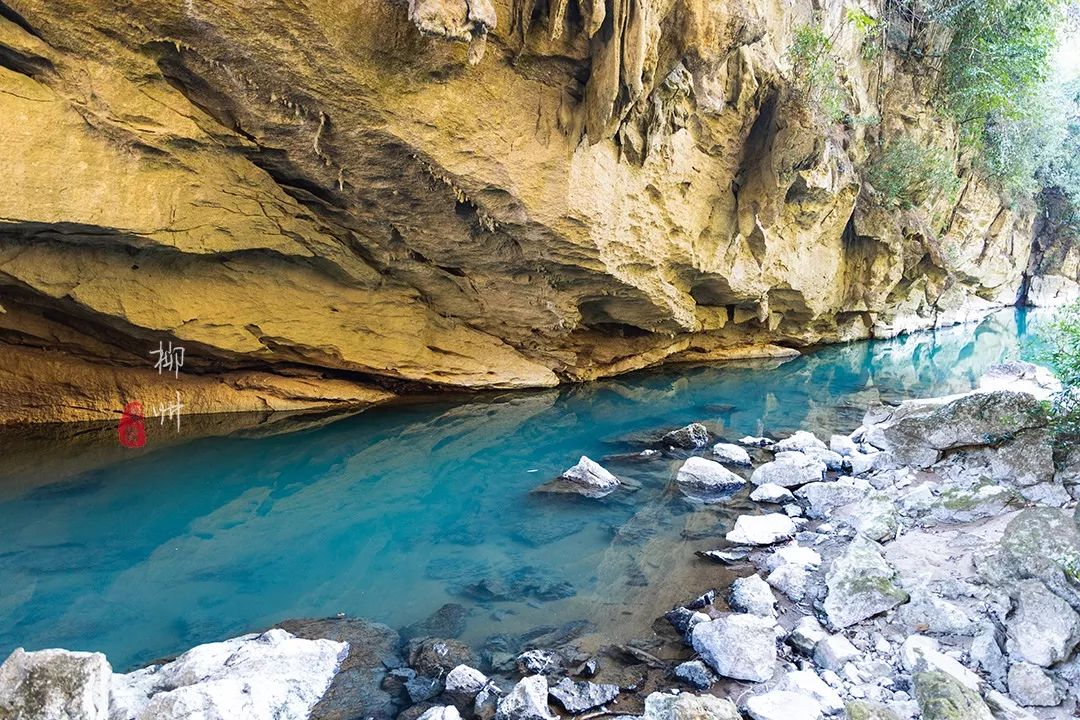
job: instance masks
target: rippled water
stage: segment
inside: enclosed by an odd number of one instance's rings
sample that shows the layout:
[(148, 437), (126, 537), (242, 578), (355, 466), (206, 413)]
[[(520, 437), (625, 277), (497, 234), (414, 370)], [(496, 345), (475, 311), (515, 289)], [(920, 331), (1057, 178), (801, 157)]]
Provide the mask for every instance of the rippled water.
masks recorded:
[[(115, 428), (69, 426), (52, 434), (0, 435), (0, 658), (18, 645), (105, 651), (117, 669), (288, 618), (349, 613), (400, 627), (421, 620), (447, 601), (468, 608), (465, 640), (585, 618), (614, 638), (640, 632), (658, 614), (691, 590), (722, 583), (724, 571), (694, 558), (693, 551), (714, 546), (744, 502), (704, 509), (681, 498), (671, 485), (682, 454), (647, 462), (627, 458), (660, 432), (697, 420), (723, 438), (809, 428), (822, 433), (853, 430), (869, 403), (969, 389), (988, 365), (1021, 355), (1028, 318), (1009, 310), (980, 324), (898, 339), (827, 347), (782, 364), (669, 368), (574, 388), (378, 408), (337, 421), (325, 419), (288, 433), (294, 423), (189, 419), (178, 437), (159, 432), (137, 453), (117, 447)], [(530, 493), (583, 455), (602, 460), (613, 472), (642, 486), (599, 501)]]

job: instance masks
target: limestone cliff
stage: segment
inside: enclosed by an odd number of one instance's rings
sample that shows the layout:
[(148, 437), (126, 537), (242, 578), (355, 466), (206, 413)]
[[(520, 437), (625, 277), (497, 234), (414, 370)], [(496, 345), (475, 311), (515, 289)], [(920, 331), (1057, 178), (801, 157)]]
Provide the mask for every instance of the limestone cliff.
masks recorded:
[[(1031, 252), (1032, 213), (1012, 210), (958, 162), (963, 189), (926, 215), (881, 208), (862, 178), (873, 147), (901, 132), (956, 153), (955, 131), (928, 108), (933, 72), (892, 49), (868, 61), (844, 3), (803, 0), (205, 0), (2, 0), (0, 9), (0, 349), (0, 422), (112, 418), (129, 398), (153, 403), (182, 388), (188, 411), (215, 412), (370, 402), (418, 387), (508, 388), (591, 379), (666, 361), (786, 354), (810, 343), (883, 335), (955, 321), (1016, 299)], [(819, 21), (834, 40), (849, 122), (823, 123), (794, 89), (788, 49), (797, 26)], [(153, 370), (148, 352), (163, 340), (186, 347), (184, 373), (172, 384)]]

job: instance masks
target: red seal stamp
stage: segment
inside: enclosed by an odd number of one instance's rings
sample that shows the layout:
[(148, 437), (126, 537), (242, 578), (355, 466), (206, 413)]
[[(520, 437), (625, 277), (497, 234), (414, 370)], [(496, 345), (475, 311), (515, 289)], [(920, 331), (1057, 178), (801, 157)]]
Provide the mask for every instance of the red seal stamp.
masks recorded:
[(144, 447), (146, 440), (146, 436), (144, 424), (144, 412), (140, 402), (134, 401), (126, 404), (118, 427), (119, 442), (123, 446), (129, 448), (135, 448)]

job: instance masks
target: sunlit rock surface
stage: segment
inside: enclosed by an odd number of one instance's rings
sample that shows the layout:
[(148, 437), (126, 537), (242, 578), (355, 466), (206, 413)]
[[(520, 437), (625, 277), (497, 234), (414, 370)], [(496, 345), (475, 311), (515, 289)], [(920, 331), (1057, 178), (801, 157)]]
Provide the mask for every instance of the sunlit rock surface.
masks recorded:
[(196, 412), (364, 404), (419, 386), (498, 387), (546, 386), (618, 373), (664, 361), (782, 356), (807, 343), (879, 335), (966, 320), (1018, 297), (1031, 246), (1031, 215), (1008, 207), (965, 170), (956, 203), (933, 208), (933, 228), (908, 213), (879, 209), (862, 194), (861, 170), (878, 135), (903, 132), (948, 143), (955, 133), (928, 109), (924, 67), (862, 59), (859, 36), (838, 2), (825, 2), (823, 19), (833, 38), (856, 113), (881, 120), (827, 133), (792, 91), (787, 52), (795, 26), (811, 21), (812, 2), (569, 2), (538, 5), (527, 2), (289, 3), (278, 0), (204, 2), (9, 0), (0, 21), (0, 141), (6, 169), (0, 184), (0, 422), (108, 418), (147, 386), (148, 351), (163, 339), (184, 344), (189, 355), (178, 384)]

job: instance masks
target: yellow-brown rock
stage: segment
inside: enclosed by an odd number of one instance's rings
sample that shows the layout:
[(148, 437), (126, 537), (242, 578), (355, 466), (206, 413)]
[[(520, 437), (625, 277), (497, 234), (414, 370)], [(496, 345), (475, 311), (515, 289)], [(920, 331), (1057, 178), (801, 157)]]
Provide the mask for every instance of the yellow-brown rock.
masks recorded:
[(902, 131), (955, 148), (954, 131), (927, 108), (924, 70), (886, 55), (882, 63), (864, 61), (842, 2), (826, 2), (822, 22), (835, 35), (852, 110), (881, 124), (825, 128), (792, 90), (788, 49), (795, 26), (811, 21), (812, 2), (685, 0), (336, 0), (140, 0), (4, 0), (0, 5), (0, 272), (0, 422), (110, 418), (130, 399), (171, 390), (146, 354), (161, 341), (183, 344), (188, 355), (180, 378), (194, 413), (362, 404), (420, 387), (515, 388), (591, 379), (668, 361), (783, 355), (811, 343), (890, 334), (959, 320), (1015, 299), (1031, 249), (1032, 215), (1007, 209), (992, 189), (966, 176), (961, 196), (936, 208), (932, 222), (867, 203), (860, 170), (876, 141)]

